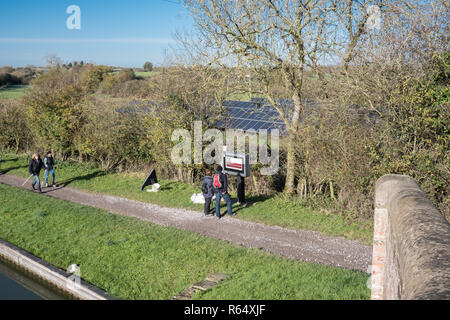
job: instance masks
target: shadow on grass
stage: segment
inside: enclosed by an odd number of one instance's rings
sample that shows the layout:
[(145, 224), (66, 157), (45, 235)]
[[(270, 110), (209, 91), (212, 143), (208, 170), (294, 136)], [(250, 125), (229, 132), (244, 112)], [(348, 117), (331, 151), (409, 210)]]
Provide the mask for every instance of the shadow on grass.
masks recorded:
[(257, 203), (262, 202), (264, 202), (270, 199), (272, 197), (260, 195), (255, 195), (257, 196), (253, 196), (247, 197), (246, 202), (247, 203), (239, 204), (238, 205), (238, 209), (237, 207), (234, 213), (236, 213), (235, 214), (243, 209), (251, 207)]
[[(238, 199), (237, 198), (233, 198), (231, 199), (233, 208), (232, 207), (233, 213), (233, 215), (235, 215), (240, 211), (246, 208), (248, 208), (252, 206), (257, 203), (266, 201), (270, 199), (271, 197), (269, 196), (258, 195), (254, 196), (251, 196), (246, 198), (246, 202), (241, 204), (238, 203)], [(222, 208), (226, 208), (226, 204), (225, 202), (221, 202), (220, 206), (221, 210)], [(226, 216), (224, 215), (228, 214), (226, 209), (224, 213), (225, 214), (221, 214), (221, 217)], [(215, 211), (215, 199), (213, 202), (213, 207)]]
[[(44, 194), (50, 193), (57, 190), (62, 189), (66, 187), (75, 181), (81, 181), (85, 180), (85, 181), (93, 179), (102, 176), (106, 175), (108, 173), (101, 171), (98, 171), (85, 175), (68, 179), (56, 184), (52, 187), (47, 187), (43, 186), (45, 185), (44, 179), (40, 179), (41, 186), (42, 192), (39, 193)], [(31, 186), (29, 190), (37, 192), (38, 194), (37, 190), (33, 190)]]
[(0, 161), (0, 165), (3, 163), (14, 161), (15, 162), (19, 160), (18, 156), (17, 158), (16, 156), (15, 158), (3, 159)]
[(24, 166), (20, 166), (12, 167), (4, 169), (1, 169), (1, 166), (0, 169), (0, 175), (5, 174), (6, 174), (11, 171), (20, 169), (29, 167), (25, 165)]
[(63, 182), (58, 183), (58, 189), (66, 187), (72, 183), (76, 181), (88, 181), (92, 179), (107, 175), (109, 173), (102, 171), (95, 171), (95, 172), (88, 174), (80, 176), (79, 176), (65, 180), (61, 181)]

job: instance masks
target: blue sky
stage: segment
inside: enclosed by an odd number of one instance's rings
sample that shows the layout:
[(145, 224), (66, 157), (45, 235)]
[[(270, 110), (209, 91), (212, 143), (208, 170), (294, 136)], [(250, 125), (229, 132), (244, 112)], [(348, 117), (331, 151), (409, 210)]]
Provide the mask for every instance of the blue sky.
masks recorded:
[[(55, 54), (65, 62), (81, 60), (98, 64), (116, 65), (130, 67), (141, 67), (145, 61), (150, 61), (156, 65), (164, 63), (165, 51), (173, 41), (173, 35), (176, 31), (189, 30), (192, 26), (192, 20), (183, 6), (176, 4), (177, 0), (63, 0), (22, 0), (20, 1), (0, 1), (0, 65), (23, 66), (29, 64), (38, 65), (46, 65), (45, 56), (49, 54)], [(70, 15), (65, 10), (71, 5), (78, 5), (81, 10), (81, 30), (69, 30), (66, 26), (66, 21)]]

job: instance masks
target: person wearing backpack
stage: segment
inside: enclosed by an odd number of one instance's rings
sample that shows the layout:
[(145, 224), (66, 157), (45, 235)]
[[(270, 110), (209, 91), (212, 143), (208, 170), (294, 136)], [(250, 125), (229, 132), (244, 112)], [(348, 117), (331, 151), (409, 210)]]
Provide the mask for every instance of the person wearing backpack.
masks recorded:
[(226, 201), (227, 205), (227, 211), (229, 216), (233, 216), (232, 209), (232, 205), (230, 196), (227, 189), (228, 189), (227, 176), (223, 173), (223, 169), (219, 164), (216, 169), (217, 172), (214, 177), (213, 182), (214, 191), (216, 195), (216, 215), (217, 219), (220, 219), (220, 202), (222, 197)]
[(45, 172), (44, 176), (45, 180), (45, 186), (48, 187), (48, 178), (49, 172), (52, 176), (52, 181), (51, 186), (52, 188), (55, 182), (55, 175), (54, 170), (55, 162), (53, 157), (51, 151), (48, 151), (45, 158), (44, 159), (44, 166)]
[(211, 210), (210, 209), (213, 195), (214, 195), (213, 181), (213, 177), (211, 177), (211, 172), (210, 170), (206, 170), (206, 175), (203, 179), (202, 184), (202, 192), (205, 199), (204, 210), (204, 214), (205, 216), (209, 215)]

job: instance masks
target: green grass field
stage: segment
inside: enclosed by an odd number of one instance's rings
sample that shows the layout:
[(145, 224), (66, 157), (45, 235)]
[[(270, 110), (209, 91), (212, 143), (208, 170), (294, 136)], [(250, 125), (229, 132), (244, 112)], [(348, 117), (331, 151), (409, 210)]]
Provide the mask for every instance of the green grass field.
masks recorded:
[[(144, 174), (131, 174), (107, 173), (88, 165), (68, 162), (58, 162), (56, 169), (56, 175), (57, 183), (84, 190), (142, 201), (168, 207), (185, 208), (202, 211), (203, 205), (193, 204), (190, 199), (192, 194), (201, 192), (200, 187), (193, 186), (183, 183), (165, 180), (158, 181), (161, 185), (161, 191), (157, 193), (140, 192), (140, 187), (144, 178)], [(278, 196), (269, 198), (248, 196), (247, 201), (251, 204), (245, 208), (233, 204), (233, 211), (237, 213), (235, 218), (295, 229), (313, 230), (321, 232), (326, 235), (359, 240), (364, 243), (371, 244), (373, 233), (373, 225), (372, 220), (352, 221), (333, 213), (322, 213), (307, 206), (301, 202), (287, 201)], [(23, 177), (28, 177), (27, 167), (28, 159), (22, 156), (5, 155), (1, 168), (5, 172)]]
[(123, 299), (168, 299), (195, 283), (216, 272), (228, 274), (229, 278), (208, 291), (197, 293), (194, 299), (369, 299), (370, 292), (366, 285), (368, 274), (334, 267), (318, 265), (290, 260), (253, 249), (248, 249), (219, 240), (205, 237), (187, 231), (154, 225), (131, 218), (108, 213), (104, 211), (44, 196), (25, 190), (0, 184), (0, 237), (63, 269), (74, 263), (80, 266), (82, 278), (104, 289), (113, 296)]
[(0, 99), (17, 99), (21, 98), (25, 95), (27, 90), (29, 86), (27, 85), (10, 85), (12, 86), (8, 86), (5, 88), (1, 88), (0, 91)]
[(135, 76), (139, 77), (148, 78), (155, 75), (159, 74), (161, 72), (154, 71), (150, 72), (146, 71), (148, 72), (135, 72)]

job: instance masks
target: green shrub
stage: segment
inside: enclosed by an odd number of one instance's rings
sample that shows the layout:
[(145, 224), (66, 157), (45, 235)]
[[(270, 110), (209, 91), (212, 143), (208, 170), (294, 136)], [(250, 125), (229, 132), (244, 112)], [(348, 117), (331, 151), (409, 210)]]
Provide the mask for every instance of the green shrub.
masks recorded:
[(15, 100), (2, 100), (0, 103), (0, 149), (7, 149), (14, 150), (16, 153), (20, 150), (27, 150), (34, 144), (33, 138), (29, 129), (25, 112), (23, 105)]
[(36, 139), (38, 147), (58, 152), (64, 160), (73, 153), (73, 141), (76, 133), (84, 122), (85, 114), (83, 111), (83, 104), (86, 94), (80, 82), (79, 73), (59, 68), (55, 68), (32, 82), (32, 87), (24, 99), (24, 104), (27, 111), (27, 117), (28, 125)]

